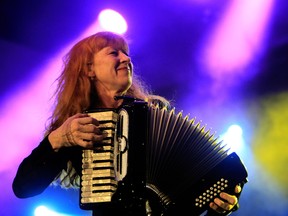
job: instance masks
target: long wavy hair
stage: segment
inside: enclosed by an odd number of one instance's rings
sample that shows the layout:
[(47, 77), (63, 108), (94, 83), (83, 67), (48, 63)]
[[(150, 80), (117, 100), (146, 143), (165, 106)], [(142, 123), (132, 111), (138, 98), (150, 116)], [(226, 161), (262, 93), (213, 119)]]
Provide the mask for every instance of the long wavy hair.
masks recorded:
[[(108, 46), (112, 46), (118, 49), (123, 50), (127, 53), (129, 53), (128, 45), (123, 36), (110, 32), (99, 32), (95, 34), (83, 39), (73, 46), (71, 50), (66, 55), (63, 60), (64, 67), (60, 75), (57, 79), (58, 84), (54, 95), (55, 99), (55, 105), (46, 131), (46, 135), (63, 124), (66, 119), (75, 114), (83, 111), (89, 109), (97, 108), (99, 104), (98, 94), (96, 90), (95, 85), (87, 75), (86, 75), (89, 69), (89, 64), (93, 61), (93, 57), (95, 53)], [(166, 105), (170, 104), (167, 100), (160, 96), (151, 94), (147, 87), (133, 71), (132, 76), (132, 84), (126, 93), (126, 95), (145, 100), (149, 102), (157, 100)], [(70, 160), (67, 165), (67, 170), (63, 170), (57, 177), (54, 182), (59, 182), (61, 186), (68, 188), (68, 187), (79, 186), (79, 177), (72, 165)]]

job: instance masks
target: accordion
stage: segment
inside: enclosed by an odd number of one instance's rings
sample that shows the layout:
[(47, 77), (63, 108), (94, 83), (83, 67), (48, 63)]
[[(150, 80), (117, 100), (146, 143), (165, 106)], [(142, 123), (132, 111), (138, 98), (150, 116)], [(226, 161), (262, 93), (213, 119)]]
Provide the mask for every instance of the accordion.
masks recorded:
[(137, 215), (149, 215), (150, 209), (156, 215), (173, 215), (188, 211), (192, 215), (200, 215), (209, 208), (209, 203), (223, 191), (234, 195), (234, 188), (238, 184), (247, 182), (247, 170), (238, 155), (234, 152), (229, 154), (222, 142), (197, 122), (187, 116), (183, 116), (182, 112), (176, 113), (174, 108), (170, 110), (156, 106), (151, 106), (143, 101), (134, 101), (124, 105), (116, 110), (104, 109), (89, 111), (89, 115), (97, 119), (101, 127), (108, 135), (102, 143), (98, 144), (92, 149), (84, 149), (82, 155), (82, 170), (80, 192), (80, 208), (90, 210), (100, 207), (119, 207), (137, 212)]

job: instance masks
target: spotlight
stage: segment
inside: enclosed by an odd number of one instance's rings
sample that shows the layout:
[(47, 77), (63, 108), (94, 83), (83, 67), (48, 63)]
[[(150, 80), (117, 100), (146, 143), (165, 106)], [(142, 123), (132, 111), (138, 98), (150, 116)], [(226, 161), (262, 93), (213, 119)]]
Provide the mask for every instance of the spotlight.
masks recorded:
[(237, 138), (243, 137), (242, 136), (243, 132), (241, 127), (238, 125), (232, 125), (228, 128), (227, 132), (233, 136)]
[(101, 11), (98, 17), (101, 27), (105, 30), (110, 31), (121, 34), (125, 33), (127, 30), (127, 24), (125, 20), (122, 15), (115, 11), (110, 9), (106, 9)]
[(222, 135), (222, 138), (224, 142), (227, 146), (227, 148), (230, 148), (230, 151), (233, 152), (240, 151), (240, 147), (241, 149), (243, 145), (243, 139), (242, 134), (243, 136), (243, 131), (241, 127), (238, 125), (234, 124), (230, 126), (229, 127), (226, 132)]
[(40, 206), (39, 206), (35, 209), (34, 214), (34, 216), (69, 216), (69, 215), (58, 213), (51, 210), (47, 207), (43, 205), (42, 205)]
[(50, 213), (52, 212), (45, 206), (39, 206), (35, 209), (34, 214), (34, 216), (46, 216), (51, 215)]

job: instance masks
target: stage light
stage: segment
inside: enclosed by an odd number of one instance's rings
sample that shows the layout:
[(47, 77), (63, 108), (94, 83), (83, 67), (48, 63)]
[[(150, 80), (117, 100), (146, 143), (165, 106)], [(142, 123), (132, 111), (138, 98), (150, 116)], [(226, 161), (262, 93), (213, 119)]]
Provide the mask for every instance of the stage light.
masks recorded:
[[(21, 161), (21, 159), (28, 155), (33, 147), (42, 140), (43, 134), (43, 123), (51, 116), (50, 109), (53, 105), (53, 101), (51, 97), (56, 88), (54, 81), (59, 75), (63, 63), (62, 58), (76, 42), (90, 35), (102, 30), (99, 25), (99, 21), (97, 18), (94, 23), (87, 27), (75, 40), (68, 43), (57, 53), (49, 59), (46, 65), (39, 65), (30, 73), (35, 75), (30, 82), (28, 81), (16, 87), (0, 100), (0, 111), (2, 115), (0, 123), (0, 135), (3, 143), (14, 143), (14, 148), (8, 145), (4, 145), (1, 150), (6, 153), (0, 157), (0, 172), (8, 170), (12, 167), (16, 167)], [(15, 131), (17, 131), (17, 136), (15, 136)], [(17, 124), (15, 123), (15, 119), (17, 119)]]
[(56, 214), (50, 210), (45, 206), (39, 206), (35, 209), (34, 214), (34, 216), (55, 216), (58, 214)]
[(264, 1), (260, 0), (245, 0), (241, 1), (233, 1), (226, 12), (224, 13), (222, 18), (209, 35), (210, 38), (205, 42), (204, 55), (205, 63), (207, 67), (207, 71), (213, 78), (221, 79), (221, 77), (226, 77), (223, 79), (227, 80), (226, 74), (243, 73), (247, 71), (242, 69), (249, 64), (261, 51), (265, 37), (268, 32), (268, 24), (273, 6), (273, 1), (269, 0)]
[(224, 142), (223, 143), (227, 145), (227, 150), (228, 148), (230, 149), (229, 152), (239, 152), (241, 149), (243, 145), (243, 131), (241, 127), (238, 125), (234, 124), (230, 126), (229, 127), (225, 133), (221, 136), (221, 138)]
[(237, 138), (243, 137), (242, 136), (243, 132), (241, 127), (238, 125), (232, 125), (228, 128), (227, 132), (233, 136)]
[(51, 210), (47, 207), (43, 205), (42, 205), (40, 206), (39, 206), (35, 209), (34, 214), (34, 216), (73, 216), (71, 215), (70, 215), (59, 213), (56, 212)]
[(121, 34), (125, 33), (127, 30), (127, 24), (125, 20), (121, 14), (113, 10), (109, 9), (105, 9), (99, 13), (99, 17), (98, 17), (101, 27), (105, 30), (110, 31)]

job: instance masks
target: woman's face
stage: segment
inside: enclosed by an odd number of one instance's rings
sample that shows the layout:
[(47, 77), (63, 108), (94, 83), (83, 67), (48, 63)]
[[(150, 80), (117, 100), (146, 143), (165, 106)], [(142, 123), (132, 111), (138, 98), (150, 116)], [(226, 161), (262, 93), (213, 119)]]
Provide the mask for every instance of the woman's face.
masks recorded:
[(110, 46), (109, 46), (102, 49), (94, 55), (93, 69), (95, 74), (96, 87), (98, 91), (107, 91), (116, 93), (120, 94), (128, 90), (132, 83), (132, 69), (131, 60), (127, 53), (123, 50), (119, 50)]

